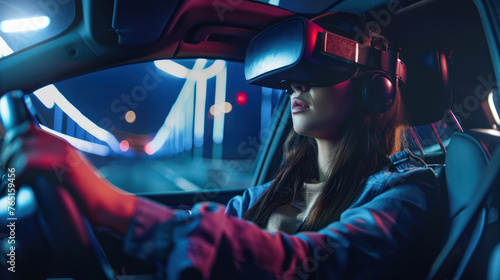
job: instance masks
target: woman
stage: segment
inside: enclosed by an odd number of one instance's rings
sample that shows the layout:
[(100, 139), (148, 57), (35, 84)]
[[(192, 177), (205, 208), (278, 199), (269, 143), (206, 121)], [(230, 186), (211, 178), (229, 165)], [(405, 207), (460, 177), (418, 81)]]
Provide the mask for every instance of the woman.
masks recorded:
[[(124, 250), (129, 254), (161, 264), (160, 273), (169, 279), (310, 279), (314, 278), (343, 279), (403, 279), (424, 277), (444, 233), (435, 226), (444, 222), (445, 208), (440, 206), (435, 174), (423, 162), (404, 149), (405, 116), (403, 103), (399, 93), (390, 109), (384, 113), (367, 113), (359, 96), (355, 94), (365, 72), (358, 70), (353, 76), (330, 87), (313, 87), (293, 81), (289, 84), (293, 91), (290, 102), (302, 104), (301, 110), (292, 109), (293, 128), (285, 144), (285, 162), (274, 180), (263, 185), (247, 189), (243, 195), (233, 198), (226, 207), (212, 203), (201, 203), (194, 206), (191, 216), (185, 212), (174, 212), (167, 207), (124, 192), (103, 179), (81, 154), (64, 141), (25, 124), (7, 136), (2, 161), (9, 167), (15, 167), (24, 180), (29, 180), (31, 176), (42, 173), (67, 186), (73, 197), (93, 225), (108, 228), (125, 237)], [(387, 49), (386, 39), (376, 34), (358, 36), (361, 25), (360, 19), (351, 14), (337, 13), (316, 19), (316, 23), (333, 32), (379, 49)], [(53, 168), (54, 163), (64, 167), (56, 172)]]

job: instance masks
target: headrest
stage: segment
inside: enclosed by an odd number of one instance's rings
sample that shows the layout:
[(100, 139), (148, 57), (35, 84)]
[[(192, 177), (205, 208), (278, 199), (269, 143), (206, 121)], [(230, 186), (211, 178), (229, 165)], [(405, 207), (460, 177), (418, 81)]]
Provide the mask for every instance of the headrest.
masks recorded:
[(450, 59), (449, 50), (443, 49), (439, 49), (434, 51), (411, 57), (404, 57), (404, 53), (401, 53), (401, 57), (405, 61), (408, 70), (406, 87), (402, 94), (405, 105), (408, 113), (410, 125), (414, 126), (428, 124), (438, 121), (443, 118), (443, 116), (450, 108), (452, 99), (450, 79)]

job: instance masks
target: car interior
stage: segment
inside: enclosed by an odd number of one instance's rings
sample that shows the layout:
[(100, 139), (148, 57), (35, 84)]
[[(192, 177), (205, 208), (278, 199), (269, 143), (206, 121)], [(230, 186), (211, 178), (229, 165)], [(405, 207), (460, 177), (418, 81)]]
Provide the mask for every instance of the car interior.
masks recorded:
[[(312, 1), (307, 5), (299, 1), (257, 1), (235, 0), (192, 0), (135, 2), (119, 0), (111, 1), (75, 0), (73, 18), (60, 33), (3, 57), (0, 51), (0, 116), (3, 125), (0, 129), (0, 135), (31, 115), (43, 124), (42, 104), (33, 93), (50, 84), (62, 85), (76, 77), (86, 77), (100, 71), (113, 71), (121, 67), (153, 65), (153, 61), (169, 59), (187, 67), (195, 67), (197, 58), (207, 59), (214, 66), (218, 60), (227, 61), (227, 71), (241, 71), (247, 46), (254, 37), (267, 28), (299, 14), (309, 19), (326, 12), (341, 11), (365, 14), (373, 25), (383, 29), (387, 38), (400, 49), (400, 57), (408, 67), (408, 80), (402, 92), (410, 123), (407, 135), (410, 150), (434, 169), (443, 191), (447, 192), (449, 212), (449, 230), (440, 252), (430, 268), (426, 279), (500, 279), (500, 148), (499, 115), (500, 97), (496, 80), (500, 77), (498, 44), (500, 39), (500, 6), (493, 1), (447, 0), (376, 0)], [(17, 263), (18, 273), (11, 275), (4, 268), (0, 273), (0, 279), (155, 279), (156, 266), (123, 254), (123, 239), (105, 229), (91, 227), (74, 203), (63, 199), (61, 188), (40, 177), (34, 183), (18, 191)], [(259, 142), (251, 162), (252, 170), (245, 178), (226, 188), (184, 188), (176, 192), (141, 192), (140, 187), (135, 193), (179, 210), (190, 209), (196, 202), (209, 201), (225, 204), (236, 195), (241, 195), (246, 188), (263, 184), (273, 179), (282, 164), (283, 154), (282, 147), (288, 132), (292, 127), (289, 95), (272, 90), (272, 116), (267, 124), (266, 137)], [(7, 246), (7, 206), (0, 209), (0, 236), (3, 248)], [(54, 1), (43, 2), (53, 11), (72, 1)], [(2, 180), (0, 205), (6, 205), (5, 175)], [(88, 154), (98, 168), (105, 160), (101, 156)], [(246, 91), (255, 95), (265, 92), (259, 88)], [(0, 261), (6, 268), (6, 260), (2, 254)], [(237, 188), (241, 181), (248, 185)]]

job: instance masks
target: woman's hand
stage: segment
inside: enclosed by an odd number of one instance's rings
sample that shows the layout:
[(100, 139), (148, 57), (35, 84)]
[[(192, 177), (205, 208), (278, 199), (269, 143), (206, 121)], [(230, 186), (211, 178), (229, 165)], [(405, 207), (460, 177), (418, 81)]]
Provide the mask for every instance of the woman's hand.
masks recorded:
[(37, 128), (30, 121), (25, 121), (6, 132), (0, 158), (3, 168), (15, 168), (19, 184), (33, 182), (37, 176), (44, 176), (55, 185), (62, 185), (66, 187), (79, 207), (93, 225), (107, 227), (119, 234), (125, 234), (135, 209), (136, 197), (117, 188), (107, 181), (83, 155), (64, 140)]

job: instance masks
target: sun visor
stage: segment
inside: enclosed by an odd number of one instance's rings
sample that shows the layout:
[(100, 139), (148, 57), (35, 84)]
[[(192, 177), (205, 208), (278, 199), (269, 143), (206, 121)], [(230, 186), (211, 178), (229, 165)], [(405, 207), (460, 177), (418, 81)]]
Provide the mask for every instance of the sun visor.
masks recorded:
[(165, 1), (159, 0), (130, 1), (126, 0), (115, 0), (113, 16), (112, 27), (118, 35), (119, 44), (124, 45), (144, 45), (156, 41), (160, 36), (179, 1), (177, 0), (169, 0)]

